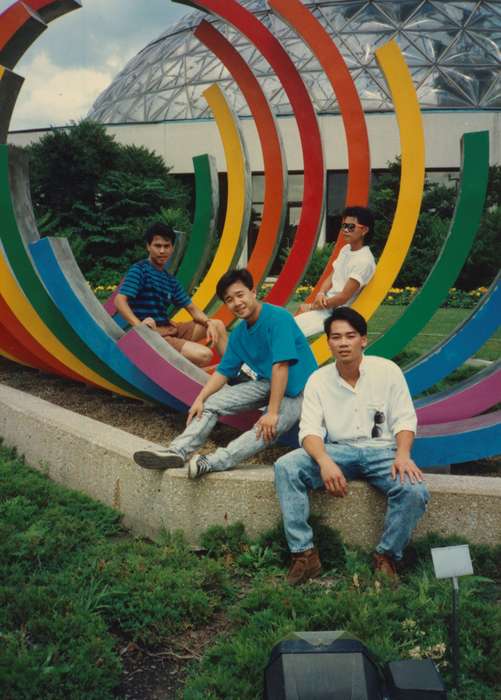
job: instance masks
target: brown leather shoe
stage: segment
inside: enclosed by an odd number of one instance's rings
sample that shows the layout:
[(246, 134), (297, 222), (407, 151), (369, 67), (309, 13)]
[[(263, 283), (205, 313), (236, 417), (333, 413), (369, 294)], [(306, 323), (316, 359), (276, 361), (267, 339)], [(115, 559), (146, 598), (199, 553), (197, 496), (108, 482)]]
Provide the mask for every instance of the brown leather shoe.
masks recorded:
[(398, 580), (398, 575), (395, 563), (393, 559), (389, 555), (385, 554), (381, 554), (376, 552), (373, 556), (373, 563), (374, 569), (376, 573), (381, 573), (385, 575), (394, 580)]
[(322, 570), (322, 565), (319, 557), (317, 548), (314, 547), (303, 552), (292, 554), (292, 558), (290, 567), (288, 571), (286, 579), (289, 584), (293, 586), (301, 584), (312, 578), (319, 576)]

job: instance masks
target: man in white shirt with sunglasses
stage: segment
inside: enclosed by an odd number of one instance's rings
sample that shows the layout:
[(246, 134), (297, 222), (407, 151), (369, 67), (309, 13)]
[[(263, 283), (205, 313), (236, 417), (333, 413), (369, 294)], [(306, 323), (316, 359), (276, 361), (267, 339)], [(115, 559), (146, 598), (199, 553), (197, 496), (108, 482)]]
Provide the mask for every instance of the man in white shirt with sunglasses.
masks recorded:
[(312, 303), (303, 303), (300, 307), (300, 312), (295, 318), (297, 324), (306, 337), (318, 334), (323, 332), (323, 324), (334, 308), (341, 306), (350, 306), (374, 275), (376, 265), (371, 250), (365, 243), (366, 237), (371, 234), (374, 224), (374, 218), (370, 210), (365, 207), (357, 206), (346, 207), (342, 214), (341, 230), (346, 242), (333, 264), (332, 273), (326, 278)]

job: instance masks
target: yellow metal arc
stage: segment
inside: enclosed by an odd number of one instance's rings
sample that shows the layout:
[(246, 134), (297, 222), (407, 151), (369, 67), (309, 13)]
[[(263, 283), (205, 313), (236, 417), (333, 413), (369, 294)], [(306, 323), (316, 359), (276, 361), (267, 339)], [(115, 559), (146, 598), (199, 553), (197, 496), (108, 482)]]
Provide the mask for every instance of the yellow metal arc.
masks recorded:
[(117, 394), (130, 397), (125, 391), (104, 379), (86, 366), (67, 349), (48, 328), (40, 318), (20, 288), (4, 256), (3, 250), (0, 249), (0, 292), (13, 313), (20, 322), (37, 341), (42, 346), (51, 354), (70, 369), (77, 373), (90, 382)]
[[(193, 297), (193, 303), (201, 309), (207, 309), (215, 299), (215, 291), (218, 280), (236, 261), (239, 257), (244, 236), (247, 232), (250, 211), (249, 192), (250, 178), (245, 150), (237, 119), (227, 102), (220, 88), (216, 85), (211, 85), (203, 94), (213, 112), (223, 145), (227, 169), (227, 207), (225, 221), (218, 248), (209, 269)], [(172, 320), (177, 321), (190, 320), (190, 315), (182, 309)]]
[[(393, 284), (404, 261), (413, 238), (420, 210), (424, 188), (425, 170), (425, 145), (423, 125), (417, 96), (410, 73), (397, 43), (393, 40), (376, 51), (376, 57), (392, 95), (397, 121), (399, 126), (401, 150), (401, 172), (400, 187), (394, 219), (383, 251), (377, 265), (375, 275), (353, 304), (354, 308), (368, 320), (382, 302)], [(312, 349), (319, 364), (325, 363), (331, 356), (325, 336), (312, 343)]]

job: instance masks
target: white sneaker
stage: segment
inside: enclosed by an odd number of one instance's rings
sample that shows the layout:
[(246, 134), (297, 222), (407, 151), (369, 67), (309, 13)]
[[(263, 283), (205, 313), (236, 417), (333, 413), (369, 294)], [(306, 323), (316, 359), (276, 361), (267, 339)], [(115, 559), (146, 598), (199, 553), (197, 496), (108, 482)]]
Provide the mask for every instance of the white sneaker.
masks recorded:
[(188, 475), (189, 479), (195, 479), (199, 478), (207, 473), (212, 471), (212, 468), (208, 460), (205, 456), (198, 454), (194, 454), (191, 458), (189, 462), (188, 469)]
[(162, 470), (176, 468), (182, 468), (184, 465), (184, 459), (175, 451), (167, 449), (151, 449), (149, 450), (143, 450), (135, 452), (133, 456), (134, 461), (140, 466), (147, 469), (153, 469)]

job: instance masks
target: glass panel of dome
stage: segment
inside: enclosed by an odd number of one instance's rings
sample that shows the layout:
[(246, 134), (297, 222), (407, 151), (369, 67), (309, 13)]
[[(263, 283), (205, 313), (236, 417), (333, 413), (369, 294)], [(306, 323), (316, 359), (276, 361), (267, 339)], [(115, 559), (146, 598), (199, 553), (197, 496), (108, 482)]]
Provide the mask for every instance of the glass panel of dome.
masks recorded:
[(352, 53), (346, 44), (339, 35), (334, 38), (334, 42), (342, 57), (344, 61), (349, 68), (358, 68), (360, 65), (359, 61), (355, 57), (354, 53)]
[(277, 77), (273, 75), (267, 75), (260, 78), (260, 84), (268, 100), (271, 100), (274, 95), (281, 89), (281, 85)]
[[(468, 34), (479, 44), (485, 48), (485, 50), (489, 52), (491, 59), (488, 63), (495, 64), (501, 61), (501, 31), (489, 32), (488, 34), (480, 33), (473, 31), (468, 31)], [(501, 29), (501, 22), (500, 24), (500, 31)]]
[(297, 68), (300, 69), (311, 59), (312, 55), (311, 51), (302, 40), (291, 39), (283, 43), (285, 49)]
[(380, 46), (388, 42), (392, 37), (392, 33), (387, 32), (378, 34), (370, 33), (362, 33), (351, 35), (343, 35), (343, 39), (345, 43), (361, 65), (375, 64), (375, 50)]
[(457, 24), (451, 20), (451, 18), (444, 14), (434, 6), (431, 2), (428, 1), (419, 7), (419, 10), (406, 21), (403, 26), (404, 30), (423, 31), (428, 31), (448, 29), (457, 29)]
[(451, 108), (472, 107), (471, 103), (462, 91), (458, 91), (438, 70), (433, 70), (417, 91), (419, 102), (422, 108), (431, 107)]
[(276, 38), (282, 39), (288, 36), (294, 36), (293, 32), (288, 25), (283, 22), (279, 17), (271, 13), (267, 17), (267, 21), (266, 25), (268, 28)]
[(395, 28), (393, 24), (389, 18), (375, 6), (369, 4), (365, 7), (342, 28), (342, 33), (351, 32), (392, 32)]
[(395, 24), (397, 26), (406, 21), (419, 7), (421, 3), (414, 0), (379, 0), (374, 3), (376, 7), (386, 14)]
[(474, 30), (478, 31), (487, 30), (500, 30), (501, 22), (499, 15), (493, 13), (491, 9), (481, 4), (473, 13), (467, 27), (468, 30)]
[(448, 68), (442, 67), (441, 70), (449, 79), (459, 86), (470, 98), (474, 103), (478, 106), (489, 90), (497, 77), (498, 71), (488, 68), (477, 68), (473, 69), (469, 68), (467, 72), (460, 68)]
[(327, 109), (332, 102), (333, 94), (332, 86), (326, 76), (318, 76), (313, 80), (308, 80), (307, 83), (308, 91), (314, 102), (315, 108), (322, 111)]
[(265, 0), (246, 0), (241, 3), (246, 9), (252, 12), (259, 11), (264, 11), (268, 10), (267, 4), (266, 4)]
[(328, 6), (319, 5), (319, 9), (325, 20), (325, 25), (331, 34), (342, 30), (348, 21), (360, 10), (368, 4), (365, 2), (339, 2)]
[(373, 112), (379, 103), (387, 97), (378, 83), (374, 81), (373, 76), (368, 71), (364, 70), (359, 75), (356, 81), (357, 92), (358, 92), (363, 108)]
[(428, 65), (429, 61), (417, 47), (407, 38), (402, 35), (398, 36), (398, 43), (401, 51), (408, 66), (424, 65)]
[(488, 2), (484, 3), (486, 7), (488, 7), (491, 12), (501, 17), (501, 5), (498, 0), (493, 0), (492, 2)]
[(426, 36), (413, 32), (405, 35), (405, 36), (421, 53), (425, 55), (429, 62), (433, 63), (437, 62), (446, 49), (450, 46), (455, 37), (445, 32), (434, 32), (432, 35)]
[(495, 81), (484, 96), (481, 103), (481, 107), (486, 108), (492, 108), (501, 109), (501, 76), (498, 75)]
[(464, 26), (470, 17), (477, 4), (476, 0), (462, 1), (452, 0), (440, 3), (441, 10), (460, 26)]
[(414, 87), (417, 90), (425, 81), (431, 71), (430, 66), (425, 68), (415, 68), (410, 70)]
[[(495, 62), (491, 54), (475, 41), (467, 32), (463, 32), (443, 55), (440, 63), (444, 65), (450, 64), (473, 65), (489, 65)], [(485, 45), (492, 49), (485, 36)]]

